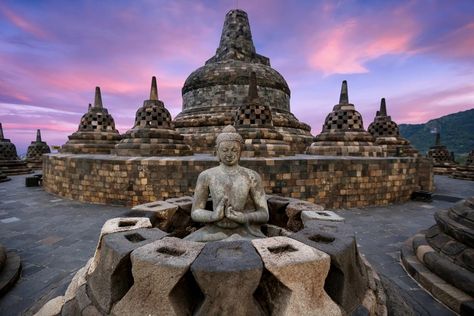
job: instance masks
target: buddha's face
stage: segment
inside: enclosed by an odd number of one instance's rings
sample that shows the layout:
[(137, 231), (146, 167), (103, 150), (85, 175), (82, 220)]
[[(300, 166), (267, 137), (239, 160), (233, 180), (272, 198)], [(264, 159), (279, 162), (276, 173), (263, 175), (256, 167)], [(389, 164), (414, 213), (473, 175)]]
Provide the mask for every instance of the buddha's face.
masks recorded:
[(239, 142), (235, 141), (222, 141), (219, 145), (217, 149), (217, 153), (219, 161), (225, 164), (225, 165), (232, 166), (237, 164), (239, 160), (241, 151), (241, 146)]

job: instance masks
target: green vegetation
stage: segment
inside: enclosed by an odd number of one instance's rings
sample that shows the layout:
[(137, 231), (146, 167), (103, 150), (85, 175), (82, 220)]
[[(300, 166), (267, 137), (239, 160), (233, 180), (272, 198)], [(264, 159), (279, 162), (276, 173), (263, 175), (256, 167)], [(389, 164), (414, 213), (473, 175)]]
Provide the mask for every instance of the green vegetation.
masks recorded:
[(464, 157), (474, 148), (474, 108), (466, 111), (455, 113), (431, 120), (424, 124), (399, 124), (400, 132), (402, 136), (410, 141), (421, 153), (426, 154), (430, 147), (434, 145), (435, 141), (435, 134), (431, 133), (432, 129), (436, 129), (440, 132), (441, 138), (441, 144), (446, 146), (449, 151), (455, 151), (456, 159)]

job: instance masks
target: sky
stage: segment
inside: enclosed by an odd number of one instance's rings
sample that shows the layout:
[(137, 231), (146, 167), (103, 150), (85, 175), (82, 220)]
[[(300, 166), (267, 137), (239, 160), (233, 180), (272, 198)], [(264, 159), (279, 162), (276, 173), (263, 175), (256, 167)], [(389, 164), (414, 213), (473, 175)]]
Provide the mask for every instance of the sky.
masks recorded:
[(371, 123), (382, 97), (387, 99), (388, 114), (398, 123), (421, 123), (448, 114), (474, 108), (474, 0), (371, 1), (367, 0), (316, 1), (312, 0), (103, 0), (50, 1), (0, 0), (0, 119), (6, 137), (16, 144), (19, 154), (25, 153), (29, 143), (35, 139), (36, 129), (41, 128), (43, 139), (50, 145), (63, 145), (67, 140), (67, 136), (76, 131), (81, 117), (93, 101), (95, 85), (101, 87), (104, 105), (114, 117), (117, 128), (122, 134), (132, 127), (136, 111), (148, 97), (151, 77), (157, 75), (159, 96), (174, 118), (182, 109), (181, 89), (187, 76), (214, 55), (218, 45), (225, 15), (228, 11), (237, 7), (248, 12), (254, 43), (258, 53), (270, 58), (271, 65), (285, 77), (291, 90), (291, 111), (302, 121), (311, 125), (313, 136), (320, 132), (324, 119), (338, 100), (342, 80), (348, 80), (350, 101), (363, 116), (365, 129)]

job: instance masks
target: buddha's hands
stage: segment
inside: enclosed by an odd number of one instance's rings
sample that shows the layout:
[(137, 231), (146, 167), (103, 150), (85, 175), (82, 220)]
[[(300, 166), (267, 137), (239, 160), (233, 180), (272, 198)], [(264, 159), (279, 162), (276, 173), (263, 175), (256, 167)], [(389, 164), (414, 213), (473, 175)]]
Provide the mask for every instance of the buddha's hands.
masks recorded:
[(227, 197), (223, 197), (225, 198), (222, 198), (220, 202), (219, 202), (212, 215), (212, 219), (213, 221), (217, 221), (222, 220), (225, 216), (225, 210), (227, 206), (228, 202), (228, 198)]
[(225, 216), (231, 220), (238, 223), (242, 224), (246, 223), (246, 218), (244, 213), (237, 211), (234, 210), (232, 206), (228, 206), (225, 210)]

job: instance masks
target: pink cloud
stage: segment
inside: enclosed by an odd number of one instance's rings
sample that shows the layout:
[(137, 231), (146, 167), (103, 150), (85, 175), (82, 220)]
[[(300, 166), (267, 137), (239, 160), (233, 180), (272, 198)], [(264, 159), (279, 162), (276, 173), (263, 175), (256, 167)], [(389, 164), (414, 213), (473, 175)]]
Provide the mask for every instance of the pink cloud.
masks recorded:
[(41, 28), (30, 21), (28, 21), (24, 18), (18, 14), (17, 14), (10, 9), (5, 6), (0, 6), (0, 12), (14, 25), (21, 30), (34, 36), (39, 39), (47, 39), (51, 36)]

